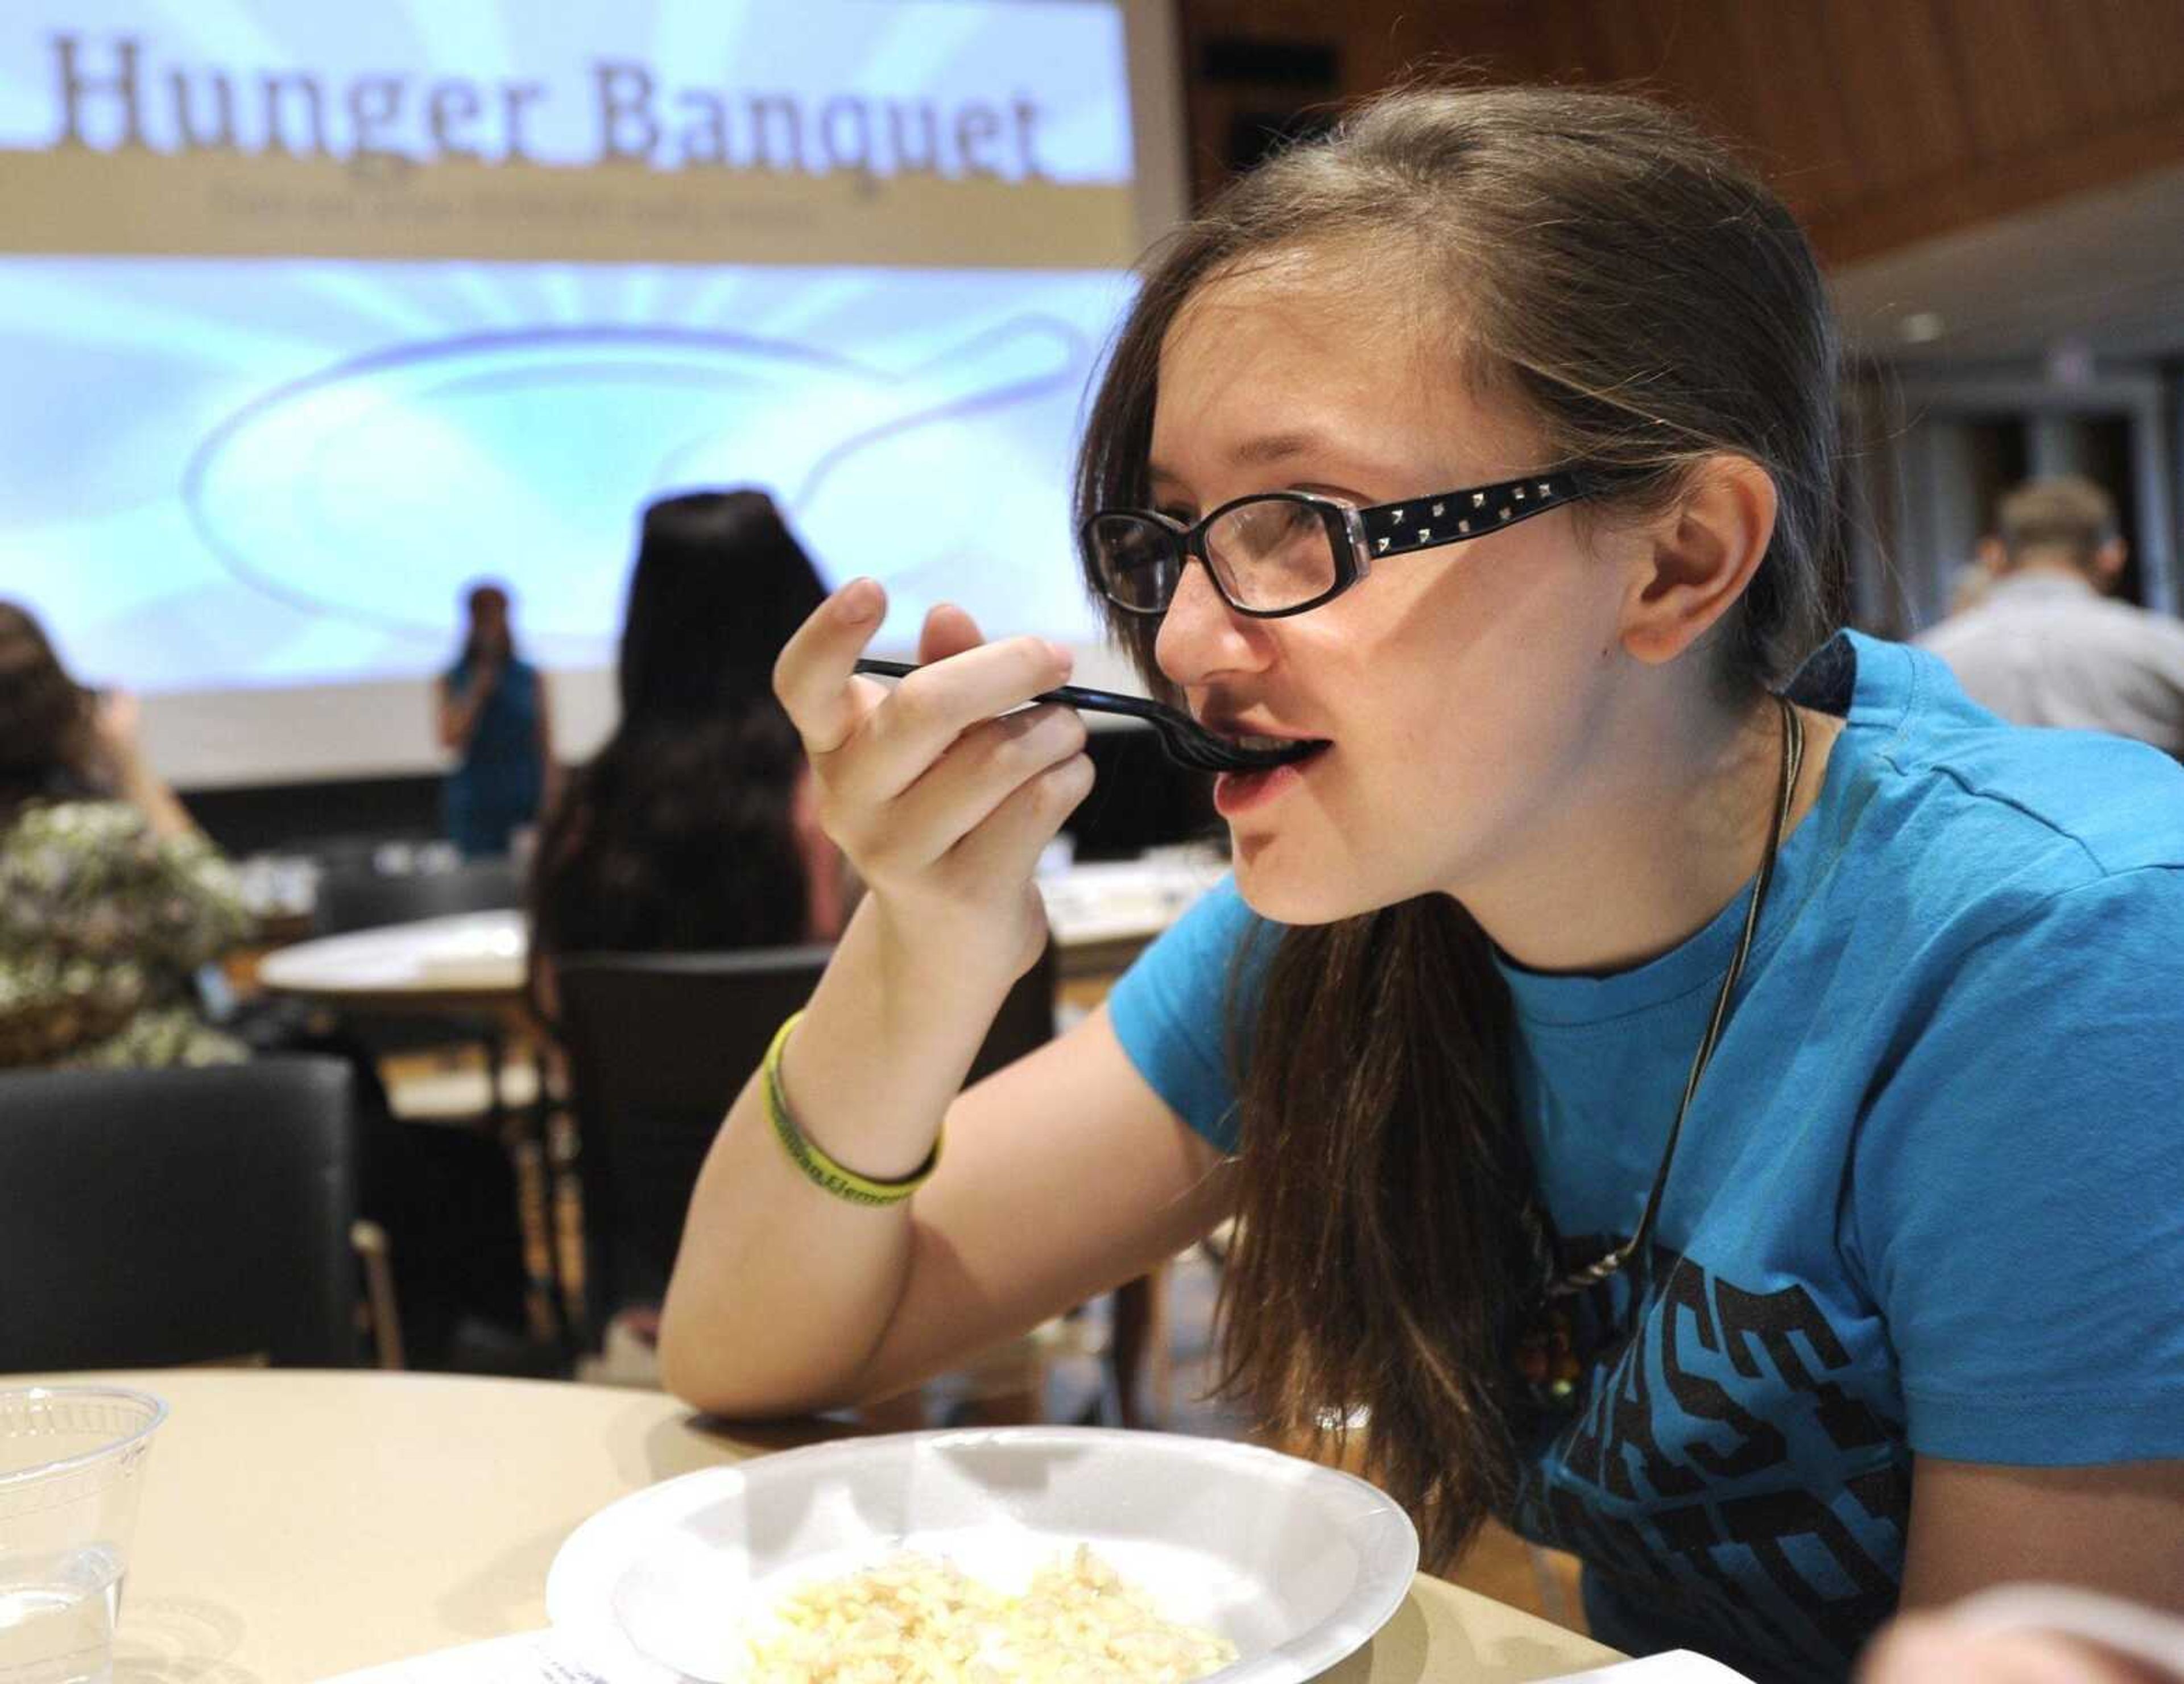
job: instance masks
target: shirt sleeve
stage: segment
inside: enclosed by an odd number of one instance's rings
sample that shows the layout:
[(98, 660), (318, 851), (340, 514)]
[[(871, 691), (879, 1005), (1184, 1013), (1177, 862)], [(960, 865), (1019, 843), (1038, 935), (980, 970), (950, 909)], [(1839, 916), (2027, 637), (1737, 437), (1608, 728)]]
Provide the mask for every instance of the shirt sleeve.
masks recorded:
[(1229, 979), (1240, 951), (1256, 930), (1271, 929), (1246, 906), (1230, 878), (1223, 878), (1145, 951), (1117, 982), (1106, 1000), (1112, 1026), (1132, 1064), (1175, 1113), (1223, 1154), (1237, 1150), (1236, 1098), (1228, 1056)]
[(1952, 1459), (2031, 1465), (2080, 1465), (2184, 1456), (2184, 1327), (2178, 1285), (2184, 1271), (2184, 867), (2151, 867), (2119, 873), (2060, 893), (1958, 956), (1930, 1011), (1870, 1104), (1857, 1143), (1850, 1192), (1852, 1224), (1900, 1364), (1912, 1448)]
[(33, 809), (20, 823), (23, 884), (51, 945), (67, 956), (101, 963), (124, 962), (160, 964), (184, 975), (247, 938), (253, 923), (233, 869), (211, 843), (194, 832), (167, 839), (157, 834), (137, 808), (123, 801), (65, 802)]
[(151, 887), (145, 906), (148, 944), (181, 970), (192, 970), (214, 959), (248, 938), (254, 923), (234, 868), (216, 847), (201, 835), (190, 834), (152, 840)]

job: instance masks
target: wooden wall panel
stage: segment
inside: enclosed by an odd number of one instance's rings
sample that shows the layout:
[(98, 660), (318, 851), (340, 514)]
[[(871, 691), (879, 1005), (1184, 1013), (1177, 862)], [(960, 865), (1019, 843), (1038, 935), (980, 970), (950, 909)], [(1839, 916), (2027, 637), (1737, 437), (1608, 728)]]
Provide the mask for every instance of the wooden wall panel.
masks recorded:
[[(2086, 59), (2098, 64), (2098, 42), (2085, 28), (2062, 31), (2060, 40), (2043, 37), (2038, 7), (2024, 0), (1936, 0), (1936, 11), (1960, 50), (1957, 81), (1973, 151), (1981, 160), (2005, 157), (2066, 137), (2071, 112), (2093, 104), (2095, 87), (2079, 75), (2086, 67), (2073, 47), (2086, 47)], [(2042, 65), (2038, 54), (2044, 45), (2065, 49), (2052, 64)]]
[[(1644, 81), (1741, 142), (1804, 220), (1825, 256), (1843, 262), (2184, 159), (2184, 0), (1352, 0), (1340, 8), (1308, 0), (1182, 0), (1187, 64), (1205, 40), (1229, 36), (1332, 41), (1341, 47), (1340, 98), (1363, 97), (1419, 59), (1461, 59), (1495, 76), (1585, 84)], [(1190, 97), (1203, 190), (1217, 184), (1223, 113), (1271, 95), (1194, 84)]]
[[(2174, 53), (2177, 36), (2178, 8), (2171, 0), (2102, 0), (2086, 8), (2081, 25), (2102, 40), (2107, 73), (2104, 88), (2107, 96), (2126, 109), (2139, 109), (2176, 91), (2178, 66)], [(2171, 50), (2165, 62), (2152, 49), (2163, 43)]]
[(1883, 196), (1905, 189), (1916, 181), (1957, 173), (1971, 162), (1971, 147), (1953, 74), (1954, 64), (1930, 5), (1914, 0), (1834, 0), (1824, 11), (1828, 49), (1825, 61), (1802, 68), (1807, 75), (1831, 75), (1848, 130), (1858, 189)]
[(1835, 71), (1828, 18), (1820, 8), (1806, 4), (1769, 9), (1731, 4), (1728, 25), (1741, 50), (1741, 72), (1758, 109), (1742, 121), (1724, 113), (1725, 131), (1743, 141), (1758, 163), (1792, 203), (1799, 205), (1841, 203), (1856, 196), (1862, 176), (1852, 138), (1853, 129)]
[(1222, 41), (1290, 42), (1334, 46), (1340, 56), (1340, 81), (1323, 98), (1331, 102), (1354, 100), (1435, 64), (1462, 65), (1499, 79), (1531, 77), (1546, 59), (1534, 8), (1502, 0), (1440, 0), (1421, 6), (1417, 0), (1348, 0), (1339, 7), (1321, 0), (1179, 0), (1193, 188), (1202, 200), (1226, 177), (1220, 158), (1231, 120), (1239, 114), (1321, 103), (1319, 94), (1278, 86), (1214, 84), (1200, 73), (1207, 43)]

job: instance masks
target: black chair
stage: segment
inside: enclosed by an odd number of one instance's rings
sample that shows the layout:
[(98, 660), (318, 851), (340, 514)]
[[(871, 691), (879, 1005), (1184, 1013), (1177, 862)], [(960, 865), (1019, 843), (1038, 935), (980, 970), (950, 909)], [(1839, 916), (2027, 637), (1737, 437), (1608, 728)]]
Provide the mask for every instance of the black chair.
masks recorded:
[[(550, 1275), (531, 1278), (520, 1310), (532, 1344), (498, 1357), (462, 1357), (448, 1346), (464, 1319), (504, 1323), (502, 1254), (511, 1251), (524, 1262), (549, 1253), (553, 1242), (545, 1130), (550, 1097), (544, 1047), (524, 1032), (514, 1011), (441, 1009), (397, 1012), (376, 1006), (342, 1011), (337, 1047), (384, 1073), (384, 1061), (405, 1056), (476, 1052), (485, 1078), (482, 1100), (474, 1100), (466, 1081), (432, 1093), (437, 1084), (382, 1079), (376, 1098), (387, 1114), (402, 1124), (451, 1124), (493, 1142), (507, 1155), (504, 1173), (513, 1177), (505, 1202), (494, 1197), (495, 1169), (443, 1128), (425, 1128), (387, 1146), (403, 1163), (400, 1214), (388, 1211), (396, 1241), (395, 1257), (421, 1366), (510, 1361), (551, 1365), (560, 1359), (549, 1347), (560, 1340)], [(320, 879), (314, 914), (315, 934), (323, 936), (521, 906), (524, 884), (512, 860), (469, 860), (454, 867), (391, 873), (360, 868), (332, 871)], [(516, 1103), (505, 1083), (513, 1040), (529, 1045), (534, 1097)], [(511, 1234), (502, 1219), (504, 1202), (518, 1224)]]
[[(784, 1018), (805, 1005), (833, 951), (825, 945), (725, 953), (571, 956), (554, 967), (577, 1121), (586, 1241), (588, 1319), (593, 1344), (615, 1310), (629, 1302), (656, 1302), (663, 1296), (701, 1163), (725, 1114)], [(1055, 958), (1051, 945), (1007, 996), (969, 1074), (972, 1081), (1043, 1045), (1054, 1035)]]
[(362, 869), (332, 870), (320, 881), (314, 908), (314, 933), (326, 935), (465, 912), (511, 908), (520, 905), (521, 884), (513, 863), (504, 859), (470, 862), (455, 869), (388, 874)]
[(0, 1074), (0, 1371), (163, 1365), (263, 1356), (276, 1364), (344, 1367), (358, 1363), (356, 1226), (358, 1144), (350, 1067), (334, 1057), (287, 1057), (203, 1069), (25, 1072)]
[[(462, 913), (514, 908), (521, 904), (521, 883), (512, 862), (503, 859), (469, 862), (456, 869), (395, 874), (354, 868), (328, 873), (318, 886), (313, 916), (314, 934), (326, 936)], [(503, 1133), (509, 1114), (501, 1080), (508, 1049), (503, 1023), (487, 1014), (421, 1013), (409, 1016), (377, 1012), (355, 1014), (348, 1025), (348, 1039), (375, 1059), (404, 1054), (478, 1049), (485, 1061), (488, 1105), (477, 1123), (496, 1135)]]

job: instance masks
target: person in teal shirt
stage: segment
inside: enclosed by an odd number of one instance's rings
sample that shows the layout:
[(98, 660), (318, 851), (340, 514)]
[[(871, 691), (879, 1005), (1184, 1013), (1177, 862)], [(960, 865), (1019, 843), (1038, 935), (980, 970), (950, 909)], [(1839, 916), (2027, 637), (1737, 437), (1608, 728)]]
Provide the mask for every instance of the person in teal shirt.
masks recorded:
[(1243, 177), (1149, 261), (1088, 411), (1076, 491), (1083, 576), (1149, 686), (1279, 767), (1217, 777), (1234, 878), (1150, 949), (1100, 1011), (1022, 1062), (962, 1088), (981, 1035), (1046, 936), (1034, 862), (1090, 782), (1081, 720), (1039, 697), (1068, 672), (1067, 652), (935, 610), (914, 672), (891, 690), (854, 672), (886, 609), (875, 581), (848, 583), (789, 641), (774, 680), (812, 763), (819, 816), (868, 887), (820, 984), (726, 1118), (694, 1199), (663, 1317), (664, 1375), (694, 1405), (749, 1416), (881, 1397), (1151, 1265), (1233, 1218), (1222, 1322), (1229, 1385), (1280, 1442), (1338, 1437), (1414, 1519), (1429, 1569), (1446, 1569), (1490, 1515), (1580, 1556), (1594, 1631), (1626, 1650), (1697, 1649), (1761, 1680), (1841, 1680), (1888, 1621), (2011, 1580), (2056, 1580), (2173, 1611), (2184, 1596), (2184, 770), (2150, 750), (2087, 734), (2018, 733), (1970, 705), (1930, 657), (1830, 626), (1843, 544), (1837, 345), (1818, 263), (1780, 200), (1681, 116), (1630, 97), (1519, 88), (1395, 93)]
[(466, 858), (507, 855), (514, 832), (537, 822), (556, 778), (549, 689), (544, 674), (519, 655), (513, 639), (509, 594), (500, 585), (479, 584), (465, 595), (468, 627), (460, 657), (436, 685), (439, 742), (460, 756), (443, 789), (446, 831)]

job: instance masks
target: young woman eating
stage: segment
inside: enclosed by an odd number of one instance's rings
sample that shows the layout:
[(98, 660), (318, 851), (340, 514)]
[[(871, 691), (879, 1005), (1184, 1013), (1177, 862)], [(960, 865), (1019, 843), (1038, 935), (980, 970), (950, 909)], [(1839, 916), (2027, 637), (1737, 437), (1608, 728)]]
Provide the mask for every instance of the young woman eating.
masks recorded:
[(1836, 544), (1836, 343), (1814, 258), (1781, 204), (1682, 119), (1621, 97), (1514, 90), (1397, 94), (1246, 177), (1160, 254), (1119, 336), (1089, 423), (1078, 482), (1087, 578), (1152, 683), (1224, 733), (1322, 744), (1293, 766), (1218, 782), (1235, 874), (1153, 946), (1084, 1025), (966, 1093), (958, 1087), (999, 1001), (1045, 939), (1033, 862), (1091, 781), (1077, 718), (1026, 700), (1067, 676), (1063, 651), (933, 612), (916, 674), (893, 689), (851, 673), (885, 605), (872, 580), (839, 589), (785, 650), (775, 682), (812, 759), (822, 821), (871, 888), (817, 993), (728, 1115), (698, 1190), (666, 1313), (668, 1380), (697, 1405), (756, 1415), (888, 1395), (1241, 1218), (1224, 1296), (1230, 1377), (1279, 1432), (1361, 1419), (1368, 1468), (1418, 1520), (1429, 1563), (1447, 1564), (1487, 1514), (1582, 1557), (1593, 1631), (1622, 1648), (1696, 1648), (1763, 1678), (1839, 1678), (1885, 1616), (2007, 1578), (2059, 1578), (2162, 1605), (2184, 1596), (2184, 772), (2116, 739), (2008, 730), (1968, 704), (1931, 659), (1851, 633), (1822, 642), (1823, 579)]

